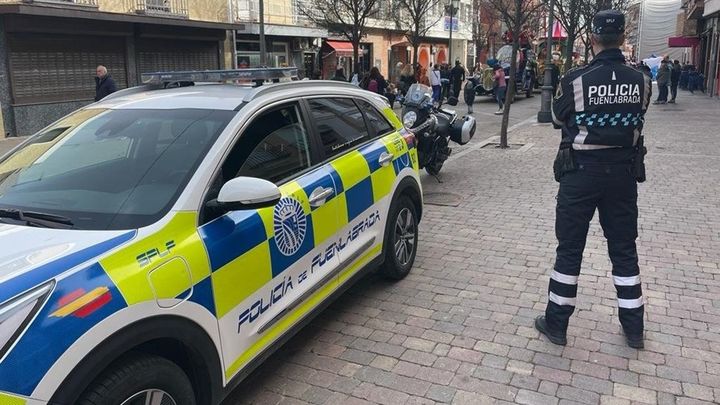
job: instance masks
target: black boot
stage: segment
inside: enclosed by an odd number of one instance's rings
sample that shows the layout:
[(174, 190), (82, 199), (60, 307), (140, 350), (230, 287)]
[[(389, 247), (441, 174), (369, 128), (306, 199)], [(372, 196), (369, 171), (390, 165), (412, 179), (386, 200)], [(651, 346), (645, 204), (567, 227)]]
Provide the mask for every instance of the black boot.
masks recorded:
[(566, 335), (565, 332), (561, 332), (551, 331), (547, 324), (544, 314), (536, 318), (534, 323), (535, 327), (538, 331), (544, 335), (554, 344), (559, 345), (565, 346), (567, 343)]

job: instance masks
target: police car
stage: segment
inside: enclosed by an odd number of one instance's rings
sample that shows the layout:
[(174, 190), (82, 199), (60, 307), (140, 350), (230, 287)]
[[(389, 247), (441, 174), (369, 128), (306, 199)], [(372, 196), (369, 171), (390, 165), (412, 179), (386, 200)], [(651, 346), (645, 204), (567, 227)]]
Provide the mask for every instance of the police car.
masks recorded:
[(422, 201), (414, 136), (406, 131), (384, 99), (349, 84), (323, 81), (291, 81), (253, 87), (219, 83), (193, 85), (197, 82), (279, 79), (294, 75), (292, 69), (158, 73), (142, 76), (147, 86), (123, 90), (49, 125), (0, 160), (0, 404), (160, 404), (165, 405), (216, 404), (267, 356), (366, 271), (379, 267), (388, 278), (401, 279), (409, 273), (415, 258)]

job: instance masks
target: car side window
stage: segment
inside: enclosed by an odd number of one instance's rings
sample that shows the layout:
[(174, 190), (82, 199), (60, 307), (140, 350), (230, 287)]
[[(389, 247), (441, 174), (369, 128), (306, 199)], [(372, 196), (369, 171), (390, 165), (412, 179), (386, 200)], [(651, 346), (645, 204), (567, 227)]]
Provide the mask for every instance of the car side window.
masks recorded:
[(360, 109), (364, 112), (371, 130), (374, 136), (379, 136), (387, 134), (394, 131), (394, 128), (381, 112), (368, 102), (364, 100), (356, 100)]
[[(247, 127), (233, 147), (221, 167), (220, 173), (213, 180), (205, 198), (206, 202), (216, 198), (223, 184), (236, 177), (241, 176), (261, 178), (277, 184), (311, 167), (311, 155), (309, 138), (300, 114), (299, 107), (295, 104), (291, 104), (269, 110), (254, 118), (252, 123)], [(204, 207), (202, 216), (205, 223), (222, 215), (222, 211), (208, 207)]]
[(222, 167), (224, 181), (240, 176), (254, 177), (263, 179), (276, 183), (288, 178), (310, 167), (311, 163), (309, 140), (297, 106), (289, 105), (266, 112), (256, 118), (243, 133)]
[(350, 149), (354, 146), (364, 142), (370, 139), (365, 121), (361, 112), (351, 98), (316, 98), (308, 100), (313, 119), (325, 153), (325, 157), (329, 158), (340, 154)]

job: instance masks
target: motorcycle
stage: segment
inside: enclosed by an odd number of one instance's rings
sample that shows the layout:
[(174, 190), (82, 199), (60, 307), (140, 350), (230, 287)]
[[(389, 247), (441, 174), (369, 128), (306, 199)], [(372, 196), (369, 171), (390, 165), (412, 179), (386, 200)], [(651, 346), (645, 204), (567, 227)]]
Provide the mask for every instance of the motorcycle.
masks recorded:
[[(403, 106), (402, 115), (402, 120), (405, 127), (414, 133), (418, 141), (417, 146), (419, 166), (432, 176), (437, 176), (452, 151), (448, 144), (450, 140), (461, 145), (467, 144), (473, 137), (476, 127), (475, 119), (470, 116), (464, 116), (460, 118), (456, 112), (434, 105), (432, 98), (432, 88), (415, 82), (409, 89), (406, 95), (400, 101)], [(458, 100), (452, 96), (447, 103), (453, 106), (458, 104)]]

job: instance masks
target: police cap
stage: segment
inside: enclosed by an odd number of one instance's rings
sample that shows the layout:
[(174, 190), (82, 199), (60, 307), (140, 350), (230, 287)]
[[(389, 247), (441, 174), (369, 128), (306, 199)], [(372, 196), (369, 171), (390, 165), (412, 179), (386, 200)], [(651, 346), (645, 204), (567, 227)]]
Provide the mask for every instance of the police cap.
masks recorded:
[(625, 25), (625, 17), (620, 11), (614, 10), (603, 10), (596, 14), (593, 19), (592, 30), (594, 34), (602, 35), (605, 34), (620, 34), (624, 33)]

